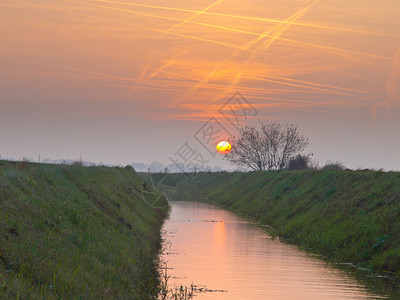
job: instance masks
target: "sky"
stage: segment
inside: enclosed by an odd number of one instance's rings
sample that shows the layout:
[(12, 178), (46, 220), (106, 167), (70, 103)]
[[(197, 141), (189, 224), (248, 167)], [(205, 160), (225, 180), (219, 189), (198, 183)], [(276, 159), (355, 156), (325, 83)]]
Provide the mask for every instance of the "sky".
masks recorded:
[(341, 160), (348, 168), (373, 168), (400, 171), (400, 105), (400, 2), (396, 0), (284, 0), (280, 1), (258, 0), (163, 0), (71, 0), (1, 0), (0, 6), (0, 157), (23, 158), (76, 159), (122, 165), (134, 162), (150, 163), (155, 160), (167, 164), (176, 161), (187, 163), (198, 161), (212, 165), (227, 166), (220, 155), (215, 153), (213, 143), (237, 134), (237, 127), (270, 121), (295, 124), (310, 141), (308, 149), (321, 164), (329, 160)]

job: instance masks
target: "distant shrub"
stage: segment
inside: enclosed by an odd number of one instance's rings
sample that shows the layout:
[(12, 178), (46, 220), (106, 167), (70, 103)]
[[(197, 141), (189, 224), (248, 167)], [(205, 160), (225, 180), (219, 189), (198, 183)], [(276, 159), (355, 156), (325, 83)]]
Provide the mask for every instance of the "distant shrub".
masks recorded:
[(330, 160), (326, 162), (326, 163), (322, 168), (322, 170), (344, 170), (346, 169), (345, 165), (342, 162), (338, 161), (334, 161)]
[(84, 164), (84, 162), (81, 157), (79, 158), (74, 160), (74, 163), (73, 161), (72, 165), (77, 166), (83, 166)]
[(16, 165), (17, 169), (22, 170), (26, 169), (28, 165), (29, 162), (26, 157), (23, 157), (20, 161), (16, 163)]
[(124, 169), (129, 171), (133, 171), (135, 169), (130, 165), (126, 165), (124, 168)]
[(287, 169), (290, 170), (303, 170), (310, 169), (312, 168), (311, 163), (311, 158), (312, 154), (303, 155), (299, 154), (298, 155), (290, 159)]

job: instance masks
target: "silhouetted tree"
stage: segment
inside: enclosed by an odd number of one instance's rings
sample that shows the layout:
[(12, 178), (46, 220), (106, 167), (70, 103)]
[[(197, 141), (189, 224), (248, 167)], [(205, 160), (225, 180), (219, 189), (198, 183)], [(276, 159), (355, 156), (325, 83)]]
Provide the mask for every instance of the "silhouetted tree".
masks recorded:
[(289, 170), (303, 170), (310, 169), (312, 168), (311, 163), (311, 154), (304, 155), (300, 154), (297, 155), (290, 159), (287, 168)]
[(266, 123), (260, 122), (260, 129), (253, 126), (246, 126), (239, 129), (239, 134), (229, 140), (232, 146), (232, 151), (224, 157), (230, 163), (239, 167), (245, 167), (256, 171), (263, 170), (277, 170), (287, 167), (290, 159), (304, 150), (308, 144), (308, 139), (303, 136), (299, 131), (297, 126), (290, 124), (281, 125), (279, 122), (268, 122)]

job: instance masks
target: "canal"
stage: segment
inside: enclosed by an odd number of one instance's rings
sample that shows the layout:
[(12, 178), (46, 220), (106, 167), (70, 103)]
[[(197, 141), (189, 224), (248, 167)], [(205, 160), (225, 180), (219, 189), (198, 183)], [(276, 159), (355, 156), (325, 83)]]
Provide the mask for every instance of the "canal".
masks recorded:
[(239, 299), (243, 300), (268, 299), (400, 299), (400, 293), (388, 288), (388, 280), (371, 276), (368, 272), (356, 269), (350, 266), (329, 263), (296, 247), (271, 238), (265, 229), (242, 219), (231, 212), (206, 204), (194, 202), (173, 202), (170, 218), (166, 222), (163, 229), (165, 237), (162, 259), (168, 266), (169, 286), (195, 286), (199, 291), (194, 299), (217, 299), (226, 300)]

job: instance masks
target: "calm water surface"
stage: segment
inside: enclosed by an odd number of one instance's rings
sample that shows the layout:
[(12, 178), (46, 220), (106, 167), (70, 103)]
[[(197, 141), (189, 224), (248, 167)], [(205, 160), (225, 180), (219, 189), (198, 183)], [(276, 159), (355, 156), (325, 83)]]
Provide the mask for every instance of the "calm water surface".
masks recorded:
[(168, 265), (171, 284), (186, 285), (194, 284), (212, 291), (197, 294), (196, 299), (239, 299), (243, 300), (266, 299), (400, 299), (400, 293), (387, 288), (386, 283), (383, 279), (371, 277), (366, 273), (347, 266), (331, 266), (322, 260), (301, 251), (296, 247), (271, 239), (263, 229), (247, 222), (230, 212), (207, 204), (188, 202), (174, 202), (170, 218), (164, 225), (166, 250), (162, 258)]

